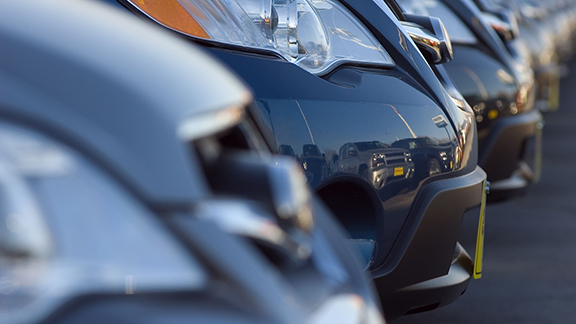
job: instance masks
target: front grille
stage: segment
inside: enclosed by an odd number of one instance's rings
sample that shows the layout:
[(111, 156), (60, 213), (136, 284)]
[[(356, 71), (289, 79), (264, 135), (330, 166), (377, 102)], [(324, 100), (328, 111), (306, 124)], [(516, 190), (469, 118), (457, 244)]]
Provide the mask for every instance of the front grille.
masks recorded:
[(404, 164), (407, 162), (407, 158), (405, 153), (403, 152), (398, 152), (396, 153), (386, 153), (385, 155), (386, 161), (388, 165), (399, 164)]

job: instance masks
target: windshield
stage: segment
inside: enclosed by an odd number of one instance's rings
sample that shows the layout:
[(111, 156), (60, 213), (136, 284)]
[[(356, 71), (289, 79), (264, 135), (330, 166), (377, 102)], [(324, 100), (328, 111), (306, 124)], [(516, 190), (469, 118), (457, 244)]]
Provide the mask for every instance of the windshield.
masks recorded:
[(390, 147), (388, 145), (378, 141), (374, 141), (370, 142), (358, 142), (354, 143), (358, 149), (358, 150), (363, 151), (372, 150), (382, 148), (386, 148)]

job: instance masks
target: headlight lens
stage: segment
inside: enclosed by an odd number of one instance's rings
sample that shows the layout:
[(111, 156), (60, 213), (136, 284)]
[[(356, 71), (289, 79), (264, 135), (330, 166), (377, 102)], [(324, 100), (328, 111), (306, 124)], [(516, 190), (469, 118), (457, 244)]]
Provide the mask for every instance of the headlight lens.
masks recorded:
[(332, 67), (340, 63), (353, 62), (374, 65), (394, 66), (393, 60), (364, 26), (345, 8), (336, 1), (328, 0), (143, 0), (125, 0), (162, 25), (187, 35), (221, 43), (277, 52), (290, 62), (294, 63), (312, 73), (319, 74), (325, 73)]
[(207, 277), (202, 267), (150, 211), (106, 174), (74, 151), (50, 139), (29, 130), (0, 122), (0, 200), (2, 204), (0, 212), (0, 323), (35, 323), (72, 298), (83, 294), (100, 293), (130, 294), (134, 293), (201, 289), (206, 283)]
[(382, 153), (374, 153), (372, 157), (372, 167), (377, 167), (381, 166), (385, 164), (385, 155)]

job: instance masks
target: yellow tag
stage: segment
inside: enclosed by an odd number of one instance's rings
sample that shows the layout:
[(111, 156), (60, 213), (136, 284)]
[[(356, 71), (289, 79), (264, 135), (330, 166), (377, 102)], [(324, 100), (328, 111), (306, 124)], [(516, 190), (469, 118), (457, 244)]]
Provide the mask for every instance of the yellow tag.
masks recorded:
[(404, 174), (404, 170), (403, 167), (396, 167), (394, 170), (394, 176), (402, 176)]
[(494, 119), (498, 117), (498, 111), (496, 110), (490, 110), (488, 113), (488, 118), (490, 119)]
[(559, 83), (559, 78), (556, 76), (551, 75), (549, 80), (548, 101), (548, 109), (551, 111), (556, 111), (558, 107), (559, 103), (559, 90), (560, 92)]
[(478, 229), (476, 246), (474, 268), (474, 279), (480, 279), (482, 276), (482, 264), (483, 256), (484, 240), (485, 218), (486, 196), (486, 185), (485, 181), (483, 182), (482, 197), (480, 211)]
[(539, 182), (541, 176), (542, 166), (542, 138), (543, 126), (544, 126), (542, 122), (538, 122), (535, 127), (534, 146), (534, 153), (535, 151), (534, 158), (533, 171), (534, 173), (531, 182), (535, 183)]

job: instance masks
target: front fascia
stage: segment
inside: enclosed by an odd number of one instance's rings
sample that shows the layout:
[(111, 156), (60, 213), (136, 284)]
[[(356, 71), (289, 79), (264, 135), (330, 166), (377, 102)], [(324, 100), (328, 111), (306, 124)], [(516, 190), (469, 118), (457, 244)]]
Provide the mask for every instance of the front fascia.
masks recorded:
[[(383, 262), (393, 246), (404, 223), (415, 196), (424, 185), (435, 180), (429, 176), (433, 167), (437, 178), (449, 178), (475, 168), (477, 164), (475, 130), (472, 123), (466, 143), (460, 143), (456, 134), (448, 122), (449, 118), (416, 82), (398, 70), (382, 70), (348, 67), (339, 69), (326, 80), (310, 74), (292, 64), (278, 60), (212, 49), (214, 54), (233, 69), (252, 87), (261, 115), (256, 118), (264, 130), (273, 137), (273, 143), (279, 153), (295, 157), (302, 165), (312, 186), (321, 191), (337, 183), (354, 183), (370, 196), (372, 220), (377, 230), (367, 234), (361, 227), (354, 235), (367, 236), (378, 241), (380, 252), (374, 264)], [(371, 161), (380, 154), (401, 157), (396, 162), (390, 161), (387, 165)], [(457, 147), (463, 147), (459, 166), (451, 152)], [(349, 155), (348, 150), (358, 152), (355, 156)], [(435, 122), (444, 118), (445, 124)]]

